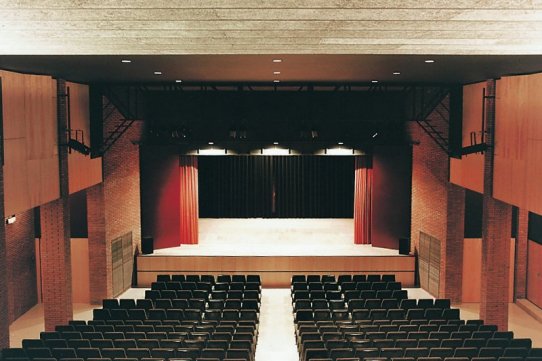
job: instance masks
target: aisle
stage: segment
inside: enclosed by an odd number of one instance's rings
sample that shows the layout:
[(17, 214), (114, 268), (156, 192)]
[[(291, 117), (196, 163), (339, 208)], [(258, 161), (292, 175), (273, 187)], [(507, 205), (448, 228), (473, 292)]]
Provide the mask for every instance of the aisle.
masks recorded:
[(295, 340), (290, 291), (289, 289), (263, 289), (261, 306), (259, 336), (257, 345), (255, 361), (299, 361)]

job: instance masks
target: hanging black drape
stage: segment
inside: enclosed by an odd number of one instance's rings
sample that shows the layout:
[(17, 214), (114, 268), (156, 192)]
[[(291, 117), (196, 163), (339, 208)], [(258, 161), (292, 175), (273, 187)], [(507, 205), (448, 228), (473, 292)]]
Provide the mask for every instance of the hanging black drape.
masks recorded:
[(344, 156), (233, 156), (229, 157), (219, 156), (201, 156), (199, 160), (199, 194), (200, 218), (254, 218), (258, 217), (269, 218), (273, 217), (284, 218), (353, 218), (354, 168), (354, 157)]

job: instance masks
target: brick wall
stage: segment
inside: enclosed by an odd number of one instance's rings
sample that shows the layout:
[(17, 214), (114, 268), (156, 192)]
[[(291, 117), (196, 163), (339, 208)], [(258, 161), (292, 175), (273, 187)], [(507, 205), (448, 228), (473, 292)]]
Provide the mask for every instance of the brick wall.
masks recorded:
[(418, 124), (412, 122), (408, 125), (413, 139), (419, 141), (419, 145), (413, 146), (412, 177), (411, 230), (411, 250), (416, 251), (419, 246), (419, 233), (423, 232), (439, 239), (441, 243), (440, 276), (439, 295), (434, 296), (451, 298), (452, 302), (457, 303), (461, 300), (462, 265), (464, 222), (464, 190), (449, 183), (448, 155), (424, 132)]
[(30, 210), (16, 215), (16, 222), (5, 226), (5, 230), (7, 251), (7, 270), (8, 286), (9, 308), (9, 321), (12, 322), (37, 303), (36, 266), (35, 241), (34, 228), (34, 217), (33, 210)]
[[(87, 190), (87, 209), (88, 215), (90, 267), (91, 271), (90, 282), (90, 295), (92, 303), (100, 303), (103, 298), (112, 297), (112, 282), (111, 241), (127, 233), (132, 231), (134, 253), (141, 248), (140, 181), (139, 146), (133, 143), (141, 140), (142, 122), (135, 122), (131, 127), (104, 155), (102, 160), (103, 168), (103, 182)], [(116, 112), (107, 119), (104, 125), (104, 140), (108, 135), (122, 119), (121, 113)]]
[(495, 101), (494, 97), (496, 81), (488, 80), (486, 86), (488, 97), (485, 101), (486, 136), (485, 141), (489, 148), (484, 154), (484, 188), (482, 230), (482, 266), (480, 316), (487, 324), (496, 324), (500, 330), (508, 330), (508, 313), (510, 249), (512, 206), (493, 198), (493, 172), (495, 113)]
[(87, 217), (88, 231), (89, 253), (89, 266), (90, 272), (89, 276), (90, 298), (90, 302), (94, 304), (101, 304), (103, 299), (112, 297), (111, 271), (112, 267), (111, 261), (111, 248), (106, 241), (106, 222), (104, 210), (104, 185), (101, 183), (87, 189)]
[[(103, 158), (103, 169), (106, 229), (106, 239), (110, 241), (126, 233), (131, 231), (135, 249), (140, 249), (141, 239), (140, 196), (139, 146), (132, 142), (140, 140), (143, 122), (135, 122), (132, 126), (105, 154)], [(120, 113), (116, 112), (104, 123), (104, 140), (122, 117)]]
[[(8, 303), (8, 294), (6, 291), (8, 286), (7, 271), (6, 243), (5, 230), (5, 222), (3, 221), (5, 217), (4, 210), (4, 197), (3, 174), (3, 167), (0, 166), (0, 291), (0, 316), (0, 349), (9, 347), (9, 326)], [(2, 146), (2, 140), (0, 136), (0, 146)]]
[[(45, 331), (54, 330), (56, 325), (66, 324), (73, 318), (71, 268), (69, 195), (68, 178), (68, 151), (66, 146), (58, 146), (59, 158), (59, 176), (60, 198), (41, 206), (40, 211), (41, 236), (40, 245), (41, 249), (42, 283), (43, 287), (42, 291), (45, 323)], [(65, 139), (67, 125), (66, 102), (65, 94), (66, 92), (65, 81), (57, 79), (57, 97), (58, 139)]]
[(528, 220), (529, 218), (527, 209), (518, 209), (517, 226), (516, 248), (515, 263), (515, 269), (514, 273), (515, 277), (515, 282), (514, 299), (519, 299), (526, 298), (527, 269), (528, 249)]
[(465, 193), (465, 189), (448, 182), (447, 187), (447, 214), (446, 241), (441, 247), (441, 261), (440, 296), (450, 298), (453, 303), (461, 303), (462, 299), (463, 256), (464, 242)]

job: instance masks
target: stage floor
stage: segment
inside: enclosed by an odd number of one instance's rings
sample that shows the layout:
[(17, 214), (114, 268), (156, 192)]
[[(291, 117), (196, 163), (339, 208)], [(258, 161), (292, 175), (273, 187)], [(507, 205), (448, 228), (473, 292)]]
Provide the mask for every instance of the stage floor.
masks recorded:
[(395, 256), (399, 255), (397, 250), (373, 247), (369, 245), (355, 245), (353, 231), (354, 227), (353, 219), (267, 219), (254, 218), (250, 219), (199, 219), (199, 244), (155, 250), (153, 256)]

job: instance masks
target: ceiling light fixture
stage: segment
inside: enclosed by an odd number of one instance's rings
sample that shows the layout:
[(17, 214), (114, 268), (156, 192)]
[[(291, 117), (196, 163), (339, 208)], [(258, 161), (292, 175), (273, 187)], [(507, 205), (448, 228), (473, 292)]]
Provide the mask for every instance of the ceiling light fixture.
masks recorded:
[(273, 74), (275, 75), (279, 75), (282, 73), (279, 71), (274, 71)]
[(154, 75), (162, 75), (162, 72), (160, 71), (154, 71)]
[(182, 80), (178, 79), (174, 81), (177, 83), (182, 83)]
[(378, 134), (378, 132), (375, 132), (372, 136), (372, 138), (376, 138)]
[(423, 62), (428, 63), (433, 63), (436, 61), (432, 59), (427, 59)]
[(396, 71), (391, 74), (395, 75), (399, 75), (402, 73), (398, 71)]
[(371, 83), (378, 83), (378, 80), (372, 80)]
[(124, 63), (130, 63), (133, 62), (129, 59), (122, 59), (121, 62)]
[(276, 79), (272, 81), (275, 83), (279, 83), (281, 81), (277, 79)]
[(275, 63), (281, 63), (282, 61), (282, 59), (277, 59), (279, 58), (271, 60)]
[(210, 145), (214, 145), (214, 142), (211, 141), (207, 143)]
[(345, 143), (341, 142), (338, 142), (338, 145), (343, 145)]
[(275, 145), (278, 145), (280, 143), (276, 141), (272, 143)]

